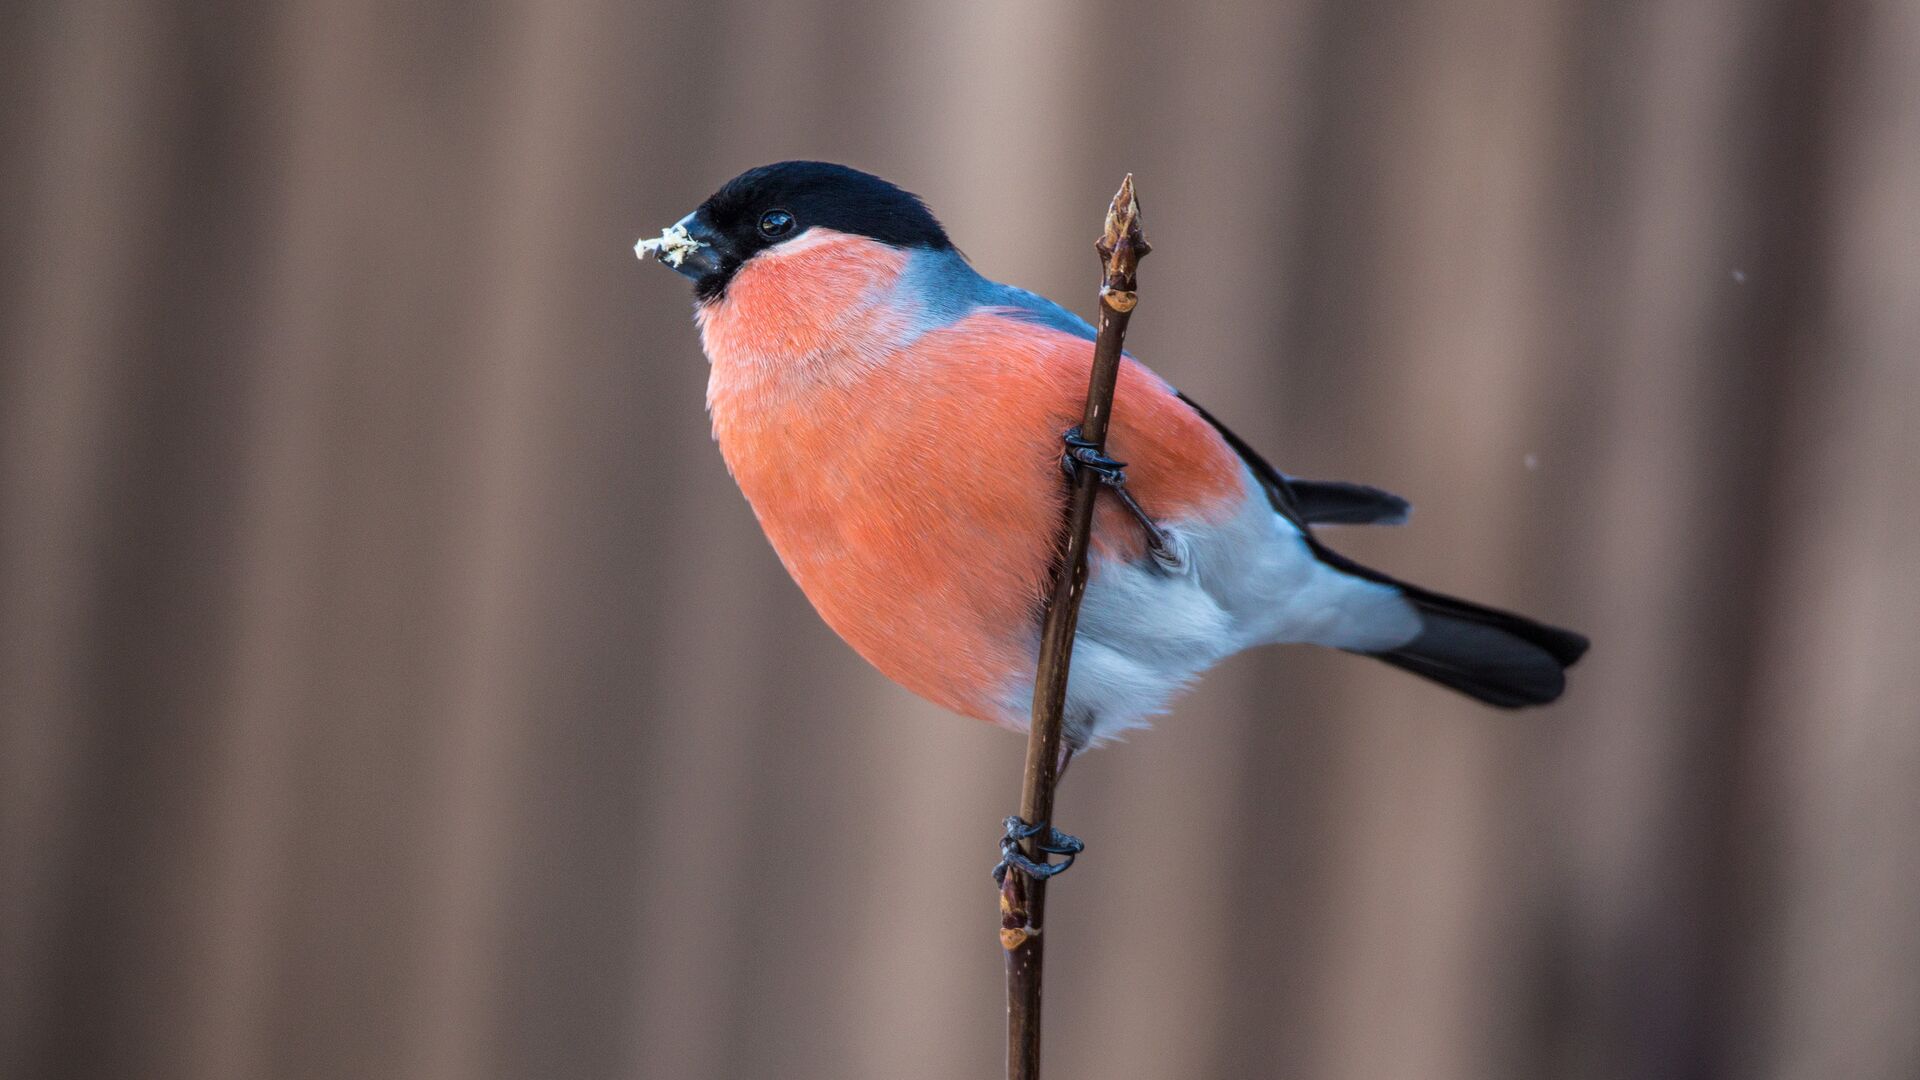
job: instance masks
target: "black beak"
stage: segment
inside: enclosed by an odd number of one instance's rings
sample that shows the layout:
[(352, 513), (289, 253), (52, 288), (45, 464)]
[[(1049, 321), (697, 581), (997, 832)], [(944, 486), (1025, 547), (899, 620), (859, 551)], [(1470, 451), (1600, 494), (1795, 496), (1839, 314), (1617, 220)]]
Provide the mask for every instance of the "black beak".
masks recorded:
[(710, 228), (697, 211), (685, 217), (677, 224), (697, 246), (692, 251), (683, 251), (678, 259), (668, 258), (662, 259), (670, 268), (698, 283), (723, 272), (730, 262), (726, 239)]

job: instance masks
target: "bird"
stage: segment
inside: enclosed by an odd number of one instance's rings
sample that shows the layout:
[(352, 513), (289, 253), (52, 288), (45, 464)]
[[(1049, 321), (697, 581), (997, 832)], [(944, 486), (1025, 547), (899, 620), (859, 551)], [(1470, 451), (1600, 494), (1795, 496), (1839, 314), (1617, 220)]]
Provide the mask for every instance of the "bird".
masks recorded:
[(878, 671), (944, 709), (1024, 732), (1028, 724), (1041, 625), (1072, 468), (1094, 468), (1105, 482), (1094, 520), (1088, 575), (1072, 656), (1063, 722), (1068, 757), (1145, 725), (1206, 669), (1232, 654), (1266, 644), (1312, 644), (1372, 657), (1498, 708), (1544, 705), (1562, 696), (1567, 671), (1589, 647), (1581, 634), (1403, 582), (1338, 554), (1316, 534), (1316, 526), (1402, 524), (1408, 501), (1367, 484), (1308, 480), (1282, 473), (1208, 411), (1130, 355), (1122, 360), (1104, 455), (1076, 438), (1096, 331), (1063, 305), (977, 273), (921, 198), (879, 177), (838, 163), (788, 160), (743, 171), (638, 250), (692, 280), (695, 324), (710, 368), (706, 402), (719, 451), (782, 563), (826, 623)]

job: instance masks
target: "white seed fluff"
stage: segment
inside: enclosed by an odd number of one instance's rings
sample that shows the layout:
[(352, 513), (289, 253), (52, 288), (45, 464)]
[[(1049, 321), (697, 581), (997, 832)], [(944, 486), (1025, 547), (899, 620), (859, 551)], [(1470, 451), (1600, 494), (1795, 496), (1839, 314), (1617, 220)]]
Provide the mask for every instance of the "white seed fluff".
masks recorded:
[(679, 267), (686, 257), (706, 245), (692, 237), (683, 225), (676, 224), (665, 229), (658, 238), (640, 240), (635, 246), (636, 256), (643, 261), (651, 256), (675, 268)]

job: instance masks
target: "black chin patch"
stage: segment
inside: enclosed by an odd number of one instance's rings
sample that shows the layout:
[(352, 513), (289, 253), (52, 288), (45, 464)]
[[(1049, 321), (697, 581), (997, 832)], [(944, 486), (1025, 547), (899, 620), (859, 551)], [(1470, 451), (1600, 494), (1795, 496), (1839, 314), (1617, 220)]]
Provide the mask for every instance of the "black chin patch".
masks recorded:
[(706, 302), (714, 300), (724, 294), (726, 288), (741, 265), (741, 260), (730, 254), (722, 253), (718, 268), (695, 279), (694, 286), (695, 298), (697, 302)]

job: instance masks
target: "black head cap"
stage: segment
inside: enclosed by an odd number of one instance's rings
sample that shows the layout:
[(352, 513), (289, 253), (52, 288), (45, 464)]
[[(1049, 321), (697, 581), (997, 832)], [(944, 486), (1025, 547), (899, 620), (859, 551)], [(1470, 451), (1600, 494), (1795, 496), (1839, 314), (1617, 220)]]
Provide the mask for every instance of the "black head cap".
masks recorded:
[(788, 161), (751, 169), (737, 176), (707, 199), (686, 224), (694, 236), (712, 248), (701, 259), (689, 260), (683, 270), (696, 278), (696, 295), (703, 300), (720, 296), (740, 265), (760, 251), (793, 239), (816, 227), (864, 236), (895, 246), (940, 250), (953, 248), (943, 228), (918, 197), (878, 177), (842, 165), (812, 161)]

